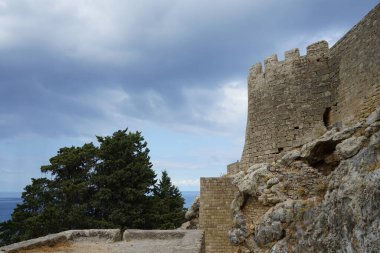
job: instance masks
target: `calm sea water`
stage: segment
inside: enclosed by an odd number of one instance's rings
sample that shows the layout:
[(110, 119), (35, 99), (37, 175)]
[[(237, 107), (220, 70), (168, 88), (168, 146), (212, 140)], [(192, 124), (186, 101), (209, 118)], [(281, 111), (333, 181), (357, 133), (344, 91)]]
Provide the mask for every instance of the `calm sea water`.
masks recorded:
[(185, 208), (189, 208), (193, 202), (196, 196), (200, 194), (199, 193), (198, 191), (181, 191), (182, 195), (185, 200), (185, 204), (184, 206)]
[(5, 221), (11, 218), (11, 214), (16, 205), (21, 202), (21, 199), (19, 198), (0, 198), (0, 222)]
[[(14, 208), (15, 208), (17, 204), (21, 202), (20, 193), (0, 193), (0, 222), (5, 221), (10, 219)], [(195, 198), (199, 193), (200, 192), (194, 191), (183, 191), (182, 194), (185, 200), (185, 206), (186, 208), (190, 207), (193, 202)]]

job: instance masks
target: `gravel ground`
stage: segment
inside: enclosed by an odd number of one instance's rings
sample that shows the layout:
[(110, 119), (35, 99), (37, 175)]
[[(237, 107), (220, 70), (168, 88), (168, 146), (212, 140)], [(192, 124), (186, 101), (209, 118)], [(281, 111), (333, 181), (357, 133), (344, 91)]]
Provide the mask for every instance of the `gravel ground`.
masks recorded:
[(180, 252), (180, 249), (177, 248), (180, 243), (181, 239), (173, 239), (171, 240), (140, 240), (125, 242), (126, 241), (114, 242), (103, 242), (85, 241), (81, 241), (67, 242), (58, 244), (53, 247), (45, 246), (29, 250), (20, 251), (20, 253), (44, 253), (48, 252), (65, 253), (86, 253), (90, 252), (93, 253), (161, 253)]

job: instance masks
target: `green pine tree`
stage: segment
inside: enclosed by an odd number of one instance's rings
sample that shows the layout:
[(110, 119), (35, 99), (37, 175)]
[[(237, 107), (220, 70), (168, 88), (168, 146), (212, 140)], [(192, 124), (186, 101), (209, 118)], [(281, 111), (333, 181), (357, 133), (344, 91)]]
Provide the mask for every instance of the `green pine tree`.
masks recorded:
[(159, 183), (155, 186), (153, 199), (154, 205), (154, 220), (153, 218), (154, 227), (161, 229), (174, 229), (179, 227), (185, 220), (184, 199), (181, 194), (179, 190), (176, 186), (171, 183), (171, 180), (166, 171), (163, 171)]
[(149, 149), (140, 132), (131, 133), (126, 130), (115, 132), (112, 136), (102, 137), (97, 137), (101, 146), (97, 147), (91, 143), (85, 144), (81, 147), (65, 147), (60, 149), (55, 156), (50, 159), (50, 164), (41, 167), (41, 171), (51, 177), (49, 178), (32, 179), (32, 184), (25, 187), (22, 197), (22, 203), (15, 208), (10, 221), (0, 223), (0, 245), (8, 244), (70, 229), (107, 228), (134, 228), (147, 229), (158, 228), (165, 229), (178, 227), (183, 221), (184, 217), (183, 205), (184, 201), (177, 187), (172, 185), (168, 175), (165, 170), (157, 186), (155, 176), (149, 156)]
[(88, 200), (91, 199), (94, 193), (94, 188), (89, 181), (93, 177), (95, 168), (99, 161), (98, 154), (98, 148), (91, 143), (85, 144), (81, 147), (66, 147), (59, 150), (57, 155), (50, 159), (50, 165), (42, 166), (41, 169), (42, 172), (51, 174), (54, 178), (52, 182), (55, 190), (55, 198), (53, 202), (54, 206), (58, 207), (63, 216), (60, 219), (59, 230), (81, 229), (99, 226), (93, 216), (93, 208)]
[(12, 218), (9, 222), (0, 223), (0, 231), (2, 235), (2, 244), (6, 244), (29, 239), (49, 234), (71, 229), (81, 229), (95, 227), (97, 222), (91, 215), (92, 208), (89, 204), (88, 200), (91, 196), (93, 191), (89, 183), (89, 179), (92, 174), (97, 161), (96, 154), (98, 149), (92, 144), (86, 144), (82, 147), (61, 148), (56, 155), (50, 159), (50, 165), (42, 166), (41, 172), (51, 174), (52, 180), (46, 178), (32, 179), (32, 184), (25, 187), (22, 197), (22, 203), (17, 206), (12, 214)]
[(93, 179), (93, 183), (96, 189), (96, 193), (93, 201), (95, 208), (97, 218), (109, 222), (112, 226), (126, 228), (138, 228), (142, 229), (152, 227), (148, 224), (149, 216), (147, 211), (151, 205), (149, 195), (156, 181), (149, 155), (149, 150), (145, 141), (140, 132), (131, 133), (126, 130), (115, 132), (111, 137), (97, 137), (100, 145), (99, 155), (102, 162), (96, 167), (96, 173)]

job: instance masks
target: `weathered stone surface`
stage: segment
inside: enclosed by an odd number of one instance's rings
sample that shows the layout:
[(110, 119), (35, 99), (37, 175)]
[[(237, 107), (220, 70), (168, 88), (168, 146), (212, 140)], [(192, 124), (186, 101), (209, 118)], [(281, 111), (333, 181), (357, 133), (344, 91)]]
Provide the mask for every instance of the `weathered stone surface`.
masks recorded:
[(68, 239), (70, 240), (74, 240), (78, 238), (82, 238), (86, 237), (91, 238), (98, 238), (112, 242), (119, 241), (121, 240), (121, 233), (120, 229), (91, 229), (87, 230), (74, 230), (66, 231), (65, 233), (69, 234)]
[(378, 122), (375, 122), (367, 127), (365, 130), (365, 136), (367, 137), (371, 136), (371, 135), (379, 130), (380, 130), (380, 121), (376, 121)]
[(237, 192), (234, 199), (231, 203), (230, 207), (233, 212), (235, 212), (239, 211), (242, 206), (244, 203), (244, 196), (241, 192)]
[(235, 178), (233, 182), (238, 188), (241, 193), (257, 196), (261, 195), (261, 191), (262, 193), (266, 187), (266, 183), (269, 179), (273, 177), (273, 175), (268, 169), (270, 165), (268, 164), (258, 164), (249, 168), (247, 172), (242, 179), (238, 181), (239, 178)]
[(245, 230), (241, 228), (234, 228), (228, 232), (229, 240), (232, 245), (236, 246), (244, 242), (246, 238), (247, 234)]
[(187, 220), (191, 220), (191, 219), (199, 217), (199, 211), (200, 201), (200, 197), (198, 194), (195, 199), (193, 203), (187, 211), (185, 215), (185, 217)]
[[(311, 159), (317, 161), (322, 159), (327, 153), (331, 153), (331, 150), (335, 149), (335, 146), (341, 142), (351, 137), (358, 129), (362, 127), (362, 123), (358, 123), (351, 127), (341, 130), (334, 128), (328, 131), (323, 135), (321, 137), (314, 140), (302, 146), (299, 157), (304, 158)], [(297, 151), (292, 151), (295, 152)]]
[(373, 112), (367, 117), (366, 121), (367, 125), (370, 125), (377, 121), (380, 121), (380, 108), (379, 108)]
[(267, 183), (267, 188), (270, 188), (274, 185), (278, 184), (280, 181), (277, 177), (272, 177), (274, 178), (271, 178), (267, 181), (266, 185)]
[(180, 227), (177, 229), (182, 230), (192, 229), (192, 225), (191, 225), (190, 221), (189, 221), (182, 223)]
[(380, 131), (379, 131), (375, 133), (371, 136), (369, 144), (370, 147), (373, 147), (377, 149), (379, 148), (380, 138)]
[(360, 149), (364, 144), (364, 142), (368, 139), (364, 136), (359, 136), (361, 137), (352, 137), (345, 140), (336, 146), (336, 152), (342, 159), (346, 159), (351, 157), (355, 155)]
[(9, 245), (0, 248), (3, 251), (9, 253), (17, 252), (23, 250), (27, 250), (36, 248), (44, 246), (52, 246), (56, 244), (68, 241), (74, 241), (80, 238), (86, 238), (98, 241), (104, 241), (113, 242), (121, 240), (121, 233), (119, 229), (92, 229), (88, 230), (71, 230), (45, 236)]
[[(243, 153), (240, 161), (228, 166), (228, 176), (241, 194), (235, 194), (230, 213), (226, 212), (224, 201), (219, 196), (220, 188), (209, 187), (201, 188), (212, 203), (205, 207), (208, 211), (205, 217), (200, 217), (201, 223), (208, 224), (208, 252), (223, 252), (219, 246), (223, 234), (219, 232), (225, 230), (231, 215), (239, 212), (238, 207), (245, 217), (246, 225), (233, 224), (229, 226), (233, 235), (232, 241), (254, 252), (286, 253), (293, 252), (378, 252), (377, 232), (371, 232), (378, 224), (377, 219), (370, 219), (366, 216), (371, 214), (364, 206), (377, 215), (377, 210), (369, 202), (377, 203), (378, 194), (373, 190), (379, 188), (374, 182), (369, 183), (369, 175), (379, 169), (380, 153), (379, 135), (375, 134), (380, 130), (379, 118), (380, 104), (380, 3), (371, 12), (330, 49), (325, 41), (308, 46), (306, 56), (299, 55), (299, 50), (287, 51), (284, 61), (279, 61), (275, 54), (265, 60), (264, 65), (257, 63), (250, 70), (248, 78), (248, 115)], [(226, 188), (225, 201), (230, 200), (232, 196), (229, 185), (222, 185)], [(217, 208), (211, 197), (214, 192), (221, 207)], [(224, 252), (238, 252), (236, 248), (228, 248)], [(289, 208), (280, 205), (288, 202), (293, 204)], [(271, 221), (285, 216), (285, 221)], [(244, 229), (247, 229), (247, 237), (242, 238)], [(352, 145), (345, 141), (352, 137)], [(367, 199), (359, 199), (360, 194)], [(214, 229), (217, 223), (218, 234)], [(264, 217), (272, 220), (267, 222)], [(347, 209), (347, 214), (341, 214)]]
[[(236, 245), (247, 247), (253, 252), (281, 253), (286, 252), (380, 252), (380, 195), (380, 131), (363, 131), (369, 126), (358, 124), (353, 127), (340, 130), (335, 129), (329, 131), (318, 139), (306, 144), (300, 148), (301, 160), (297, 159), (290, 163), (285, 163), (281, 160), (270, 165), (264, 164), (252, 166), (256, 169), (249, 170), (242, 176), (235, 178), (234, 183), (243, 194), (245, 201), (239, 200), (239, 203), (245, 203), (251, 199), (257, 197), (257, 201), (272, 206), (260, 217), (253, 221), (246, 220), (249, 214), (239, 218), (242, 222), (236, 222), (230, 234), (230, 240)], [(322, 157), (326, 153), (338, 154), (340, 158), (339, 162), (333, 167)], [(329, 173), (322, 173), (322, 167), (330, 168)], [(236, 208), (240, 205), (235, 205), (234, 213), (242, 214)], [(319, 164), (310, 165), (310, 161), (319, 161)], [(270, 202), (270, 196), (278, 200)], [(253, 222), (252, 227), (246, 225)], [(261, 179), (267, 177), (267, 182)], [(244, 210), (244, 204), (239, 209)]]
[(199, 230), (136, 230), (129, 230), (124, 233), (122, 241), (121, 238), (120, 230), (79, 230), (67, 231), (7, 246), (0, 249), (0, 252), (5, 252), (9, 253), (22, 251), (23, 253), (48, 252), (63, 252), (82, 253), (93, 252), (98, 253), (102, 252), (117, 253), (129, 252), (132, 253), (165, 253), (169, 252), (188, 253), (204, 253), (204, 238), (203, 231)]
[(199, 214), (200, 200), (200, 196), (198, 195), (195, 199), (193, 203), (187, 211), (185, 215), (185, 217), (188, 222), (184, 223), (180, 228), (181, 229), (198, 229), (199, 227)]
[(205, 231), (205, 249), (207, 253), (213, 252), (233, 253), (238, 249), (231, 245), (228, 239), (228, 232), (233, 226), (233, 216), (231, 212), (231, 203), (236, 196), (237, 188), (232, 183), (233, 177), (222, 177), (218, 178), (201, 178), (200, 182), (201, 188), (200, 195), (199, 228)]
[(293, 150), (287, 153), (280, 159), (279, 163), (286, 165), (291, 165), (292, 161), (293, 162), (300, 157), (301, 154), (299, 150)]
[(247, 248), (243, 246), (242, 246), (238, 248), (240, 249), (239, 250), (238, 253), (251, 253), (251, 251)]
[(380, 22), (378, 5), (357, 25), (330, 49), (325, 41), (318, 42), (309, 46), (306, 55), (300, 57), (299, 50), (295, 49), (285, 52), (285, 61), (279, 61), (275, 55), (265, 59), (265, 69), (258, 63), (250, 71), (248, 79), (248, 115), (244, 148), (239, 165), (240, 170), (245, 170), (256, 163), (276, 161), (289, 151), (319, 137), (327, 129), (334, 127), (345, 127), (366, 118), (367, 126), (380, 119), (380, 110), (374, 112), (368, 117), (370, 113), (380, 105), (380, 85), (379, 80), (380, 66), (379, 38)]

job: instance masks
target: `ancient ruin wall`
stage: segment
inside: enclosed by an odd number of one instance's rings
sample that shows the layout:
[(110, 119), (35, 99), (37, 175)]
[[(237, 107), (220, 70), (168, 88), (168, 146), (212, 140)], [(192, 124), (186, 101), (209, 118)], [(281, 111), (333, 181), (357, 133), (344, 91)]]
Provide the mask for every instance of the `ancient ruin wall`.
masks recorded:
[(235, 174), (241, 171), (240, 167), (240, 163), (238, 160), (237, 162), (227, 165), (227, 173), (228, 175)]
[(273, 161), (291, 149), (302, 145), (311, 140), (325, 131), (325, 125), (323, 118), (326, 108), (330, 107), (335, 98), (334, 93), (335, 88), (331, 81), (330, 53), (327, 42), (323, 41), (308, 46), (306, 56), (300, 56), (298, 48), (285, 52), (285, 61), (278, 61), (276, 54), (265, 60), (265, 71), (263, 71), (261, 63), (255, 64), (250, 71), (248, 81), (248, 115), (244, 150), (239, 167), (244, 170), (255, 163)]
[(228, 232), (233, 223), (232, 216), (230, 208), (230, 204), (234, 198), (234, 194), (238, 190), (232, 185), (231, 178), (223, 177), (218, 178), (201, 178), (200, 185), (201, 185), (200, 198), (199, 228), (204, 230), (205, 235), (205, 245), (206, 253), (232, 253), (236, 251), (236, 247), (230, 246), (228, 238)]
[(256, 197), (249, 197), (241, 210), (245, 218), (245, 220), (249, 234), (254, 232), (254, 227), (258, 224), (256, 224), (260, 217), (262, 217), (270, 208), (270, 206), (265, 206), (261, 203), (260, 203)]
[(380, 3), (376, 7), (331, 48), (331, 63), (335, 73), (334, 74), (333, 80), (337, 85), (337, 98), (336, 103), (332, 107), (330, 120), (332, 124), (336, 123), (338, 124), (349, 125), (360, 120), (368, 116), (374, 109), (380, 105)]
[(249, 100), (245, 143), (239, 168), (244, 170), (254, 163), (274, 161), (283, 155), (286, 151), (299, 146), (316, 137), (328, 127), (341, 125), (346, 126), (365, 118), (380, 104), (380, 5), (380, 3), (329, 50), (326, 43), (317, 43), (308, 47), (306, 56), (300, 57), (297, 49), (285, 52), (285, 61), (278, 62), (276, 54), (265, 60), (265, 72), (263, 72), (261, 63), (254, 65), (250, 71), (248, 82)]
[[(363, 118), (380, 105), (380, 15), (380, 3), (358, 24), (329, 50), (326, 42), (320, 42), (307, 47), (307, 56), (300, 56), (297, 49), (286, 52), (284, 61), (278, 61), (275, 55), (265, 60), (265, 71), (260, 63), (253, 66), (250, 71), (248, 81), (248, 88), (249, 100), (245, 143), (241, 161), (228, 166), (228, 174), (234, 174), (241, 170), (245, 170), (254, 163), (263, 162), (271, 162), (282, 156), (288, 150), (302, 145), (318, 136), (331, 126), (349, 125)], [(232, 224), (229, 206), (235, 190), (229, 178), (202, 178), (201, 183), (200, 227), (205, 230), (206, 252), (233, 252), (234, 248), (229, 245), (226, 239), (228, 229)], [(267, 207), (258, 205), (252, 198), (246, 205), (243, 211), (248, 219), (248, 224), (254, 224), (258, 216), (265, 212)]]

